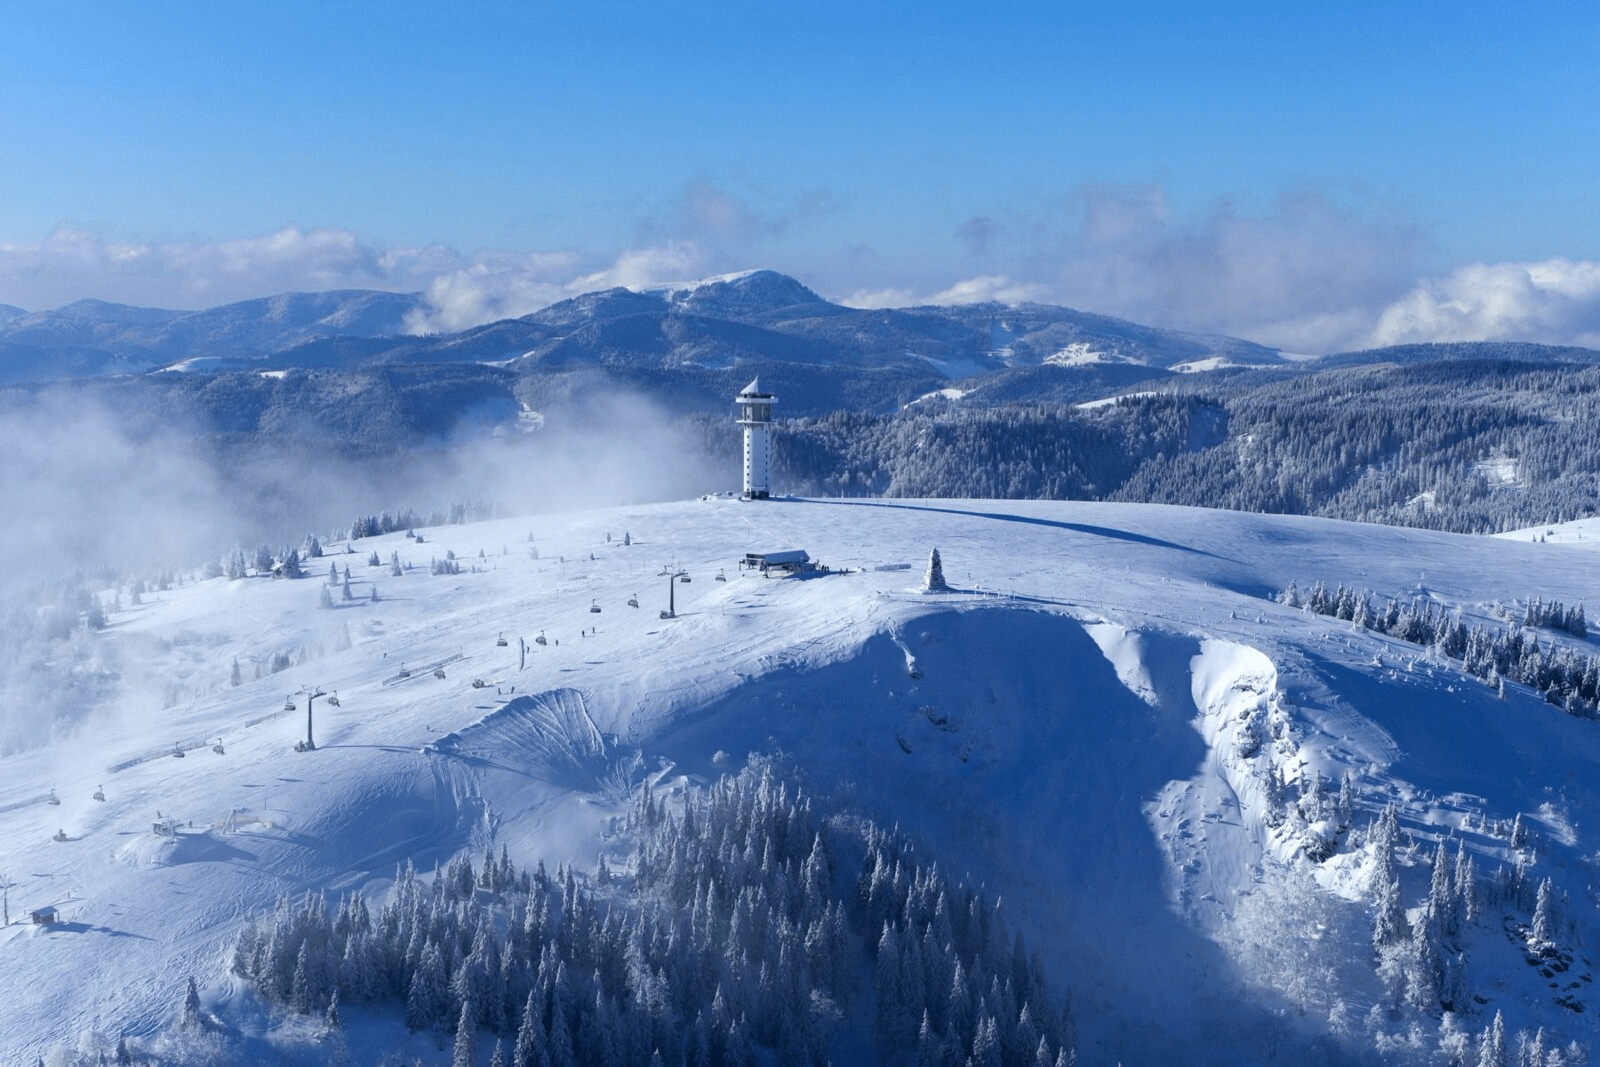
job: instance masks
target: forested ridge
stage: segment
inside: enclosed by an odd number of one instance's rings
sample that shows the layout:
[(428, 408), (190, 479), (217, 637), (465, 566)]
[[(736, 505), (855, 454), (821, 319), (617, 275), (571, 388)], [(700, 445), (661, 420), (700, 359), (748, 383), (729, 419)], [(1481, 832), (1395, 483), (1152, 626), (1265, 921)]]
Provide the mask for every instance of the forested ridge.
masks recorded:
[[(359, 1004), (403, 1015), (409, 1030), (450, 1034), (456, 1064), (476, 1063), (479, 1046), (496, 1044), (493, 1061), (513, 1067), (608, 1067), (619, 1064), (743, 1067), (762, 1063), (827, 1064), (834, 1041), (874, 1043), (881, 1064), (1061, 1067), (1077, 1062), (1071, 1000), (1051, 993), (1042, 959), (1007, 929), (998, 901), (972, 886), (950, 882), (901, 835), (845, 814), (819, 818), (810, 799), (761, 762), (670, 804), (644, 788), (630, 821), (633, 854), (601, 859), (593, 874), (518, 868), (505, 852), (487, 851), (479, 867), (462, 855), (424, 879), (407, 863), (381, 907), (353, 894), (331, 903), (323, 893), (280, 899), (272, 915), (246, 920), (231, 950), (231, 969), (282, 1011), (319, 1018), (330, 1058), (344, 1058), (341, 1008)], [(248, 1044), (204, 1013), (192, 989), (175, 1032), (140, 1052), (163, 1064), (246, 1062)]]
[[(1600, 399), (1600, 367), (1461, 360), (1447, 362), (1269, 374), (1164, 381), (1158, 390), (1088, 407), (1056, 403), (987, 403), (933, 397), (888, 415), (851, 411), (779, 422), (774, 476), (782, 490), (799, 495), (1075, 499), (1162, 503), (1317, 516), (1485, 534), (1600, 513), (1600, 426), (1593, 417)], [(739, 442), (717, 418), (702, 425), (705, 448), (716, 456), (735, 457)]]

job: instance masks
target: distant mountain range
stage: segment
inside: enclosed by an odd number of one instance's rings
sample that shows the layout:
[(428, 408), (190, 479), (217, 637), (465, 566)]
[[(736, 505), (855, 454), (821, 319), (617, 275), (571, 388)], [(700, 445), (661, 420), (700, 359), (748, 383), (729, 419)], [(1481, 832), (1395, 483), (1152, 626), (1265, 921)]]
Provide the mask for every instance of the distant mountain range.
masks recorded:
[(0, 305), (0, 383), (139, 373), (199, 360), (195, 367), (267, 366), (269, 357), (314, 340), (335, 337), (372, 337), (402, 334), (407, 316), (423, 308), (420, 295), (349, 290), (318, 293), (291, 293), (192, 312), (137, 307), (85, 299), (55, 310), (35, 313)]
[(1169, 331), (1057, 306), (996, 304), (863, 310), (830, 303), (791, 277), (764, 269), (696, 284), (642, 291), (618, 288), (581, 295), (525, 316), (450, 334), (414, 336), (406, 328), (426, 307), (421, 295), (358, 291), (286, 294), (195, 312), (140, 308), (87, 299), (47, 313), (0, 307), (0, 383), (176, 370), (210, 372), (250, 369), (343, 368), (400, 363), (492, 363), (520, 371), (590, 367), (721, 370), (752, 361), (858, 368), (897, 367), (931, 370), (948, 379), (1020, 367), (1122, 365), (1161, 370), (1281, 364), (1277, 351), (1239, 339)]

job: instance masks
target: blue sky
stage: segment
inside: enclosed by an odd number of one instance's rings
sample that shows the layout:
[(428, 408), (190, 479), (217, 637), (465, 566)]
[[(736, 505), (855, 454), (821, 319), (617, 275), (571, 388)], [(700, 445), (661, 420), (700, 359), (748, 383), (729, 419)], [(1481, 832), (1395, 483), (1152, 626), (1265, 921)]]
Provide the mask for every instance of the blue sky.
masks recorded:
[[(1168, 325), (1243, 333), (1295, 348), (1513, 328), (1541, 340), (1580, 339), (1600, 328), (1600, 285), (1588, 270), (1600, 256), (1600, 18), (1589, 5), (1392, 4), (1038, 5), (364, 4), (0, 4), (5, 33), (0, 78), (0, 302), (41, 309), (86, 296), (189, 308), (283, 290), (353, 286), (429, 290), (444, 326), (525, 310), (594, 284), (645, 284), (766, 265), (795, 275), (828, 296), (864, 304), (985, 297), (1050, 300)], [(1529, 303), (1533, 317), (1500, 321), (1508, 299)]]

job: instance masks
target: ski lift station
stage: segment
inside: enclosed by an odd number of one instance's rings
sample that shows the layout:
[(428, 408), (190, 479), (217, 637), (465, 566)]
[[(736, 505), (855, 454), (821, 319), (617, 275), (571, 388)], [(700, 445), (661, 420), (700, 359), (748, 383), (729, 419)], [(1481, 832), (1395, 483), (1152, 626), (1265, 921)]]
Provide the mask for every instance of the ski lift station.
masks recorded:
[(742, 562), (742, 566), (748, 569), (758, 570), (764, 577), (774, 572), (781, 574), (796, 574), (814, 569), (807, 551), (799, 549), (791, 549), (764, 553), (747, 553)]
[(59, 911), (54, 907), (50, 905), (31, 911), (31, 921), (37, 925), (51, 925), (59, 922)]

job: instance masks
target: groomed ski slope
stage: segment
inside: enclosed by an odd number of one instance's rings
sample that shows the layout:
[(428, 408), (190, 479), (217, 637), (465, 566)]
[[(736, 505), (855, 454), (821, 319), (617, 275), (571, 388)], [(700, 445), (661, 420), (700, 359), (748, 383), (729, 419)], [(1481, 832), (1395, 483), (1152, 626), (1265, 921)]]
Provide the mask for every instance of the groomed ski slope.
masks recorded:
[[(1536, 837), (1534, 873), (1567, 893), (1574, 983), (1594, 953), (1600, 725), (1572, 719), (1515, 685), (1506, 700), (1425, 650), (1270, 601), (1289, 581), (1356, 584), (1382, 595), (1418, 595), (1492, 625), (1490, 605), (1532, 595), (1594, 605), (1600, 542), (1477, 538), (1319, 520), (1136, 505), (960, 501), (779, 500), (756, 504), (710, 499), (439, 528), (334, 546), (297, 581), (210, 579), (147, 595), (93, 639), (120, 692), (78, 735), (0, 761), (0, 873), (9, 876), (12, 925), (0, 931), (1, 1043), (7, 1063), (170, 1026), (192, 974), (209, 1008), (242, 1028), (275, 1026), (227, 972), (227, 951), (241, 917), (308, 890), (382, 892), (401, 861), (425, 870), (461, 851), (506, 846), (519, 863), (627, 864), (621, 817), (647, 775), (661, 791), (737, 769), (750, 753), (780, 753), (812, 793), (910, 832), (944, 868), (986, 884), (1077, 1005), (1081, 1061), (1220, 1063), (1407, 1057), (1371, 960), (1367, 852), (1345, 844), (1320, 864), (1265, 819), (1265, 759), (1293, 784), (1317, 770), (1334, 790), (1347, 769), (1357, 782), (1357, 828), (1392, 802), (1414, 847), (1401, 853), (1402, 894), (1413, 909), (1426, 892), (1434, 839), (1464, 840), (1485, 882), (1514, 852), (1491, 823), (1521, 815)], [(1461, 1021), (1474, 1034), (1492, 1017), (1592, 1046), (1599, 997), (1552, 988), (1492, 913), (1467, 935), (1480, 1012)], [(348, 1010), (353, 1044), (440, 1060), (431, 1038), (406, 1035), (399, 1018)], [(803, 579), (764, 579), (736, 568), (745, 552), (803, 547), (835, 572)], [(1236, 733), (1255, 707), (1280, 731), (1266, 756), (1241, 757)], [(353, 601), (317, 606), (330, 562), (350, 566)], [(917, 590), (931, 548), (940, 548), (951, 593)], [(300, 753), (307, 686), (338, 694), (315, 702), (315, 753)], [(55, 905), (65, 921), (48, 929), (26, 923), (28, 910)], [(659, 619), (675, 571), (677, 619)], [(836, 1063), (865, 1062), (872, 1049), (837, 1049)], [(462, 574), (428, 573), (449, 551)], [(254, 677), (279, 652), (296, 665)], [(176, 819), (176, 838), (152, 833), (157, 819)], [(391, 577), (391, 552), (412, 568)]]

